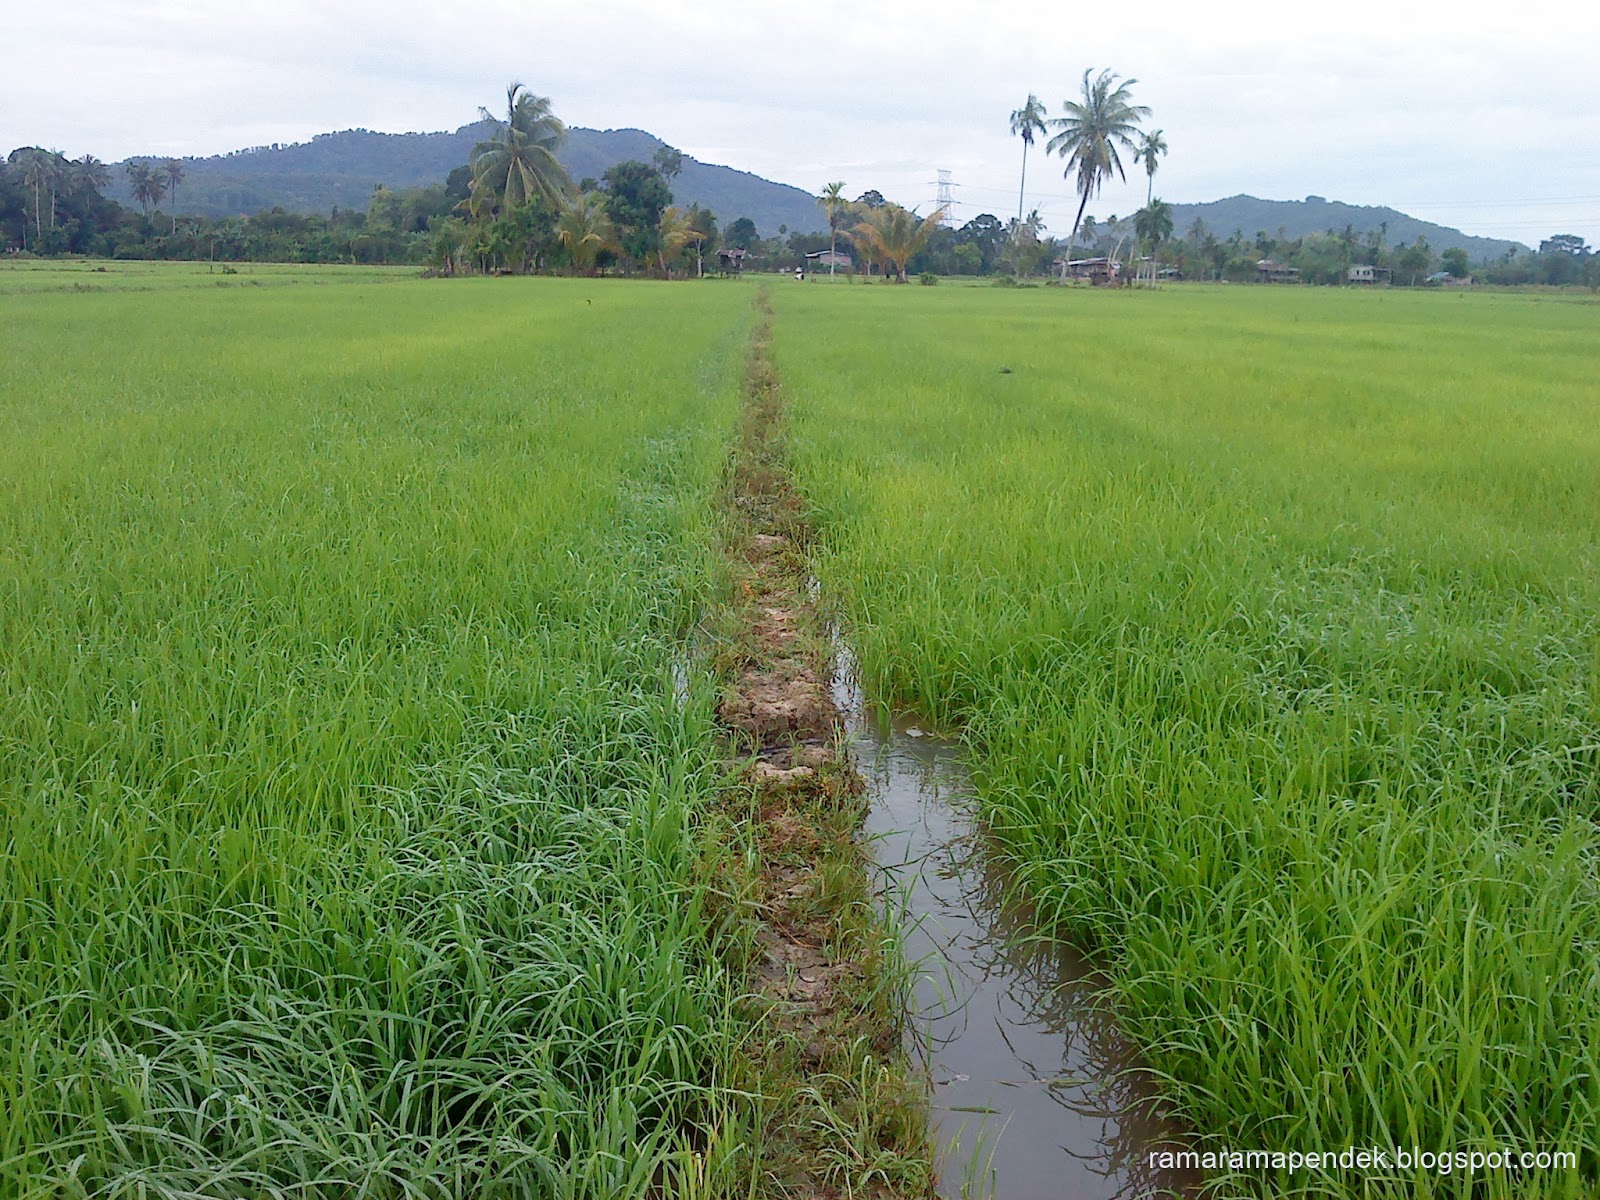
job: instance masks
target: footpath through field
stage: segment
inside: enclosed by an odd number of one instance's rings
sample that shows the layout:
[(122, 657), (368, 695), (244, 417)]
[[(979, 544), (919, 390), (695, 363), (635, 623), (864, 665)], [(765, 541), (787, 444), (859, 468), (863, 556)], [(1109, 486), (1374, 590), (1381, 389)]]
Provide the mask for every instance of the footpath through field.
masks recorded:
[(729, 843), (746, 845), (754, 871), (744, 879), (749, 909), (759, 914), (749, 969), (755, 1034), (746, 1051), (753, 1075), (744, 1085), (766, 1097), (756, 1138), (762, 1195), (923, 1197), (931, 1193), (932, 1173), (924, 1081), (904, 1052), (907, 968), (872, 896), (875, 882), (871, 854), (861, 835), (865, 812), (862, 783), (843, 748), (843, 719), (832, 699), (833, 647), (819, 611), (809, 560), (811, 530), (789, 468), (786, 400), (770, 359), (771, 309), (763, 288), (745, 374), (743, 409), (725, 497), (726, 546), (733, 572), (732, 603), (715, 624), (727, 680), (719, 714), (745, 783), (727, 798)]

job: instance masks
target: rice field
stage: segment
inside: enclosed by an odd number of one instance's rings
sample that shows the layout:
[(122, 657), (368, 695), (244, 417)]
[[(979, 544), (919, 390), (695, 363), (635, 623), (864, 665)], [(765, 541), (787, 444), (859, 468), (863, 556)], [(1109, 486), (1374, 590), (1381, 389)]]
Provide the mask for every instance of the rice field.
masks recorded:
[(155, 274), (151, 292), (89, 295), (41, 287), (0, 297), (0, 1191), (6, 1197), (602, 1197), (712, 1194), (750, 1172), (727, 1076), (741, 1036), (733, 979), (710, 917), (698, 813), (722, 784), (709, 679), (682, 666), (685, 632), (721, 584), (711, 505), (733, 423), (750, 312), (748, 292), (484, 280), (437, 288), (333, 271), (263, 289), (197, 287), (195, 269)]
[(121, 260), (25, 259), (0, 263), (0, 296), (58, 292), (88, 293), (247, 288), (301, 284), (360, 284), (368, 287), (378, 282), (416, 281), (416, 268), (272, 263), (221, 263)]
[(1533, 297), (1177, 287), (1146, 293), (777, 287), (774, 355), (793, 406), (797, 465), (826, 545), (817, 573), (842, 612), (868, 691), (914, 709), (968, 742), (988, 824), (1060, 935), (1094, 948), (1111, 971), (1120, 1012), (1204, 1150), (1508, 1149), (1576, 1152), (1577, 1171), (1220, 1171), (1223, 1194), (1592, 1196), (1600, 1163), (1600, 831), (1600, 305)]
[[(564, 280), (437, 280), (359, 269), (27, 263), (0, 270), (0, 1196), (28, 1197), (634, 1197), (758, 1194), (759, 1106), (737, 1086), (750, 1022), (704, 815), (729, 785), (714, 720), (718, 684), (689, 650), (703, 612), (728, 590), (717, 504), (736, 427), (752, 287)], [(1110, 972), (1120, 1013), (1202, 1150), (1523, 1149), (1577, 1153), (1576, 1171), (1215, 1171), (1217, 1194), (1593, 1196), (1600, 1156), (1600, 403), (1600, 305), (1561, 297), (1188, 287), (1118, 292), (775, 285), (772, 336), (796, 469), (821, 538), (814, 566), (870, 691), (965, 739), (987, 823), (1058, 936), (1092, 948)]]

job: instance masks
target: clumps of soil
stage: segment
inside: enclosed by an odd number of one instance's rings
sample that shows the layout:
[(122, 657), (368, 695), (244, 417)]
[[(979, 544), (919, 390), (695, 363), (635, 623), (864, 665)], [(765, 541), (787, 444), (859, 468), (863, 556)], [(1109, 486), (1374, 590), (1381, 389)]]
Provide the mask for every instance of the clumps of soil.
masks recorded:
[(770, 327), (763, 293), (745, 378), (743, 421), (728, 475), (726, 548), (736, 587), (726, 614), (721, 656), (727, 681), (718, 713), (742, 781), (726, 801), (753, 854), (753, 877), (743, 882), (748, 902), (761, 915), (749, 947), (748, 976), (756, 1035), (747, 1053), (753, 1077), (743, 1083), (766, 1098), (757, 1147), (764, 1195), (817, 1198), (841, 1196), (913, 1197), (931, 1195), (932, 1174), (923, 1085), (901, 1050), (907, 975), (873, 905), (870, 858), (860, 840), (864, 789), (843, 748), (843, 722), (830, 694), (831, 654), (824, 623), (817, 610), (807, 566), (805, 508), (788, 471), (783, 401), (769, 353)]

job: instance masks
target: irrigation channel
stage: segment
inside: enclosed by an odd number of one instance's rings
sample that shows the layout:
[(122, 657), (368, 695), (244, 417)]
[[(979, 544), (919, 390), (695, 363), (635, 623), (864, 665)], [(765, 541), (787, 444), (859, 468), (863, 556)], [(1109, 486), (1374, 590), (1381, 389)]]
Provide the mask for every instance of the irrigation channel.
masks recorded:
[(928, 733), (914, 719), (867, 702), (854, 679), (848, 648), (838, 643), (834, 693), (870, 803), (865, 828), (888, 882), (883, 897), (903, 925), (906, 959), (916, 965), (911, 1036), (932, 1077), (931, 1120), (942, 1153), (940, 1195), (948, 1200), (1060, 1197), (1064, 1200), (1128, 1200), (1196, 1194), (1200, 1176), (1152, 1170), (1148, 1154), (1179, 1145), (1179, 1132), (1159, 1115), (1133, 1046), (1121, 1034), (1099, 993), (1104, 981), (1079, 953), (1053, 939), (1033, 936), (1029, 911), (1015, 900), (1007, 871), (976, 819), (971, 784), (955, 743)]

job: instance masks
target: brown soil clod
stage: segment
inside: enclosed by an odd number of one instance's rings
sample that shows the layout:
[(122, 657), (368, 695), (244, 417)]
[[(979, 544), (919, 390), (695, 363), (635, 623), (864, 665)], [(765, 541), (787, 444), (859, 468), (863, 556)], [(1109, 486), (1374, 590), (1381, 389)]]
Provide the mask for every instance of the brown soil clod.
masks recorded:
[(728, 614), (724, 661), (730, 667), (718, 713), (745, 785), (730, 796), (755, 850), (754, 901), (763, 919), (754, 934), (749, 980), (756, 1027), (748, 1086), (767, 1098), (758, 1151), (763, 1195), (791, 1197), (914, 1197), (931, 1195), (932, 1173), (923, 1081), (901, 1050), (905, 975), (872, 901), (870, 858), (859, 837), (863, 786), (842, 749), (842, 720), (829, 691), (832, 655), (807, 568), (805, 507), (787, 468), (785, 413), (770, 349), (770, 306), (762, 292), (745, 378), (744, 414), (728, 478), (726, 553), (736, 585)]

